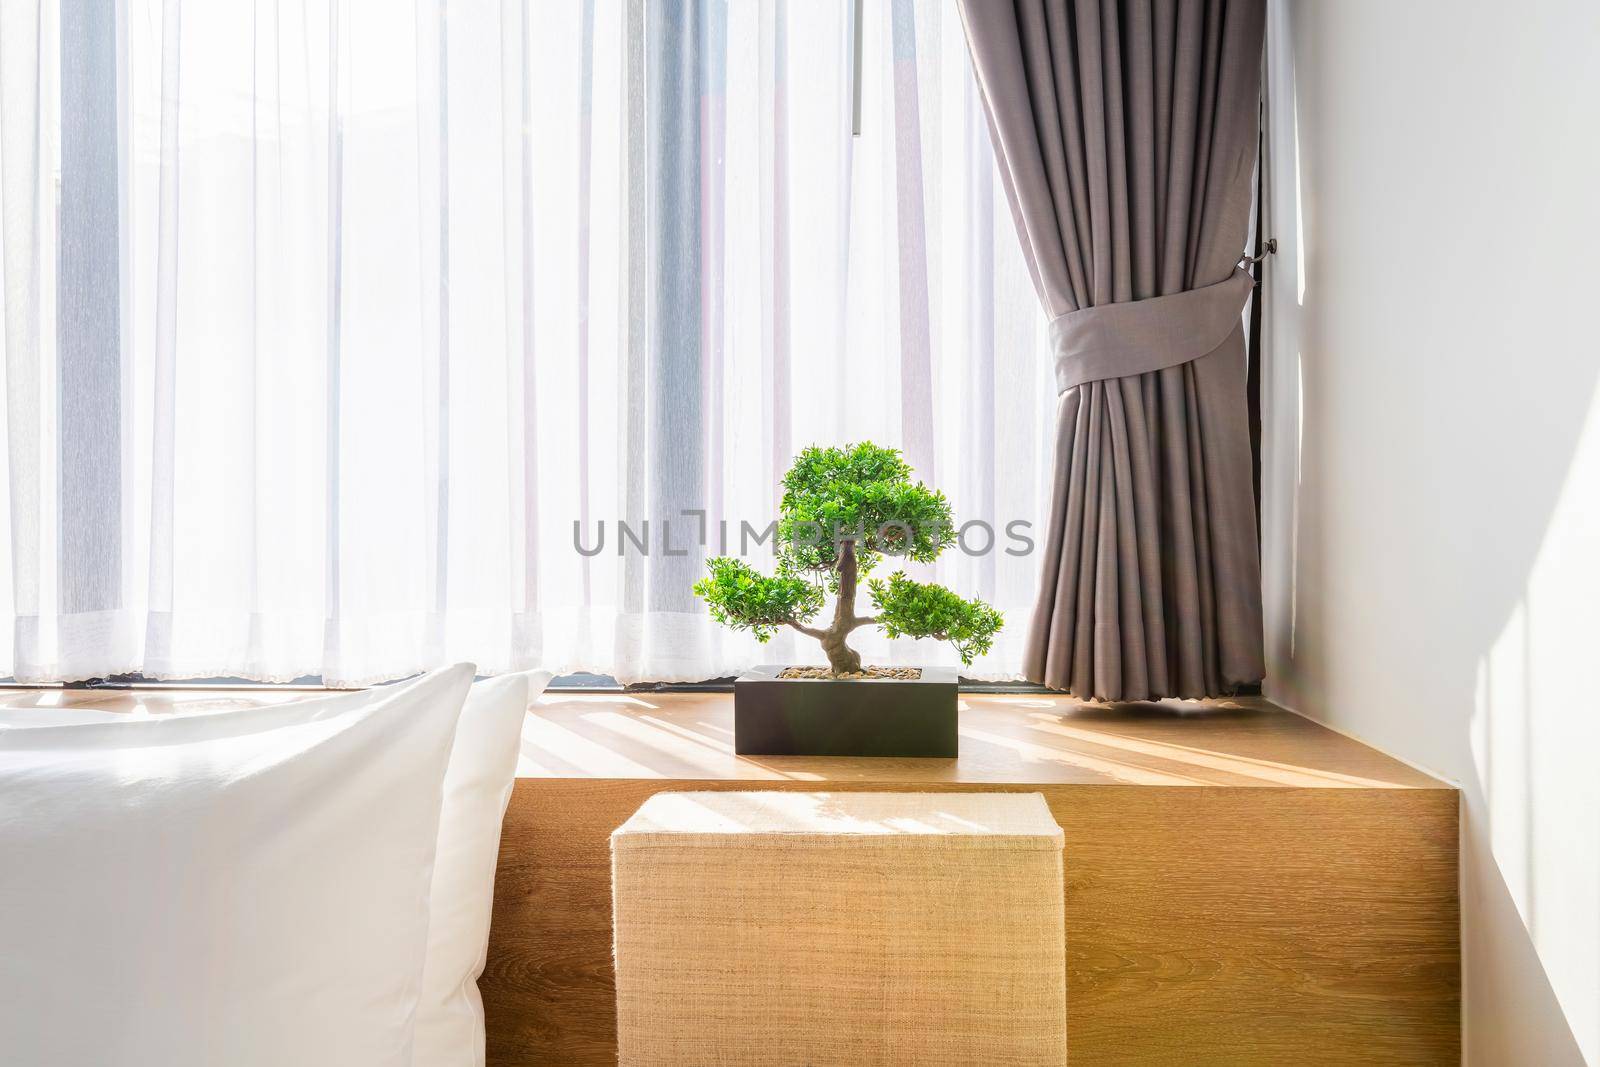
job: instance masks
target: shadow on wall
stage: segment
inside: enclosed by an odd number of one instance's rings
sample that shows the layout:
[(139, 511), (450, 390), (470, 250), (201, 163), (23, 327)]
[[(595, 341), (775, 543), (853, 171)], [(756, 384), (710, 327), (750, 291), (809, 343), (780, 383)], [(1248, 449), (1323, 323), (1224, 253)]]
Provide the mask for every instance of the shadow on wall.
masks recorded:
[(1600, 148), (1590, 132), (1600, 120), (1600, 12), (1574, 0), (1525, 8), (1490, 4), (1273, 2), (1269, 24), (1268, 213), (1281, 250), (1268, 269), (1263, 558), (1271, 696), (1461, 784), (1466, 1062), (1600, 1065), (1600, 700), (1595, 685), (1600, 636), (1600, 336), (1591, 321), (1600, 233)]

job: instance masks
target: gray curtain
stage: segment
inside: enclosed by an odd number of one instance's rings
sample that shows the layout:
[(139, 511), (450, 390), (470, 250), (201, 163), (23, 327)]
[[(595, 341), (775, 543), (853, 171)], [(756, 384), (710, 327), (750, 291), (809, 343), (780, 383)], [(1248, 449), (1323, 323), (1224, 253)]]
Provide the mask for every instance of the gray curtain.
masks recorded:
[(1250, 289), (1249, 275), (1235, 268), (1247, 239), (1258, 113), (1265, 0), (960, 0), (963, 20), (1006, 191), (1040, 298), (1051, 317), (1059, 399), (1055, 486), (1040, 589), (1024, 662), (1028, 677), (1087, 699), (1127, 700), (1218, 695), (1263, 676), (1259, 570), (1246, 409), (1244, 340), (1240, 315)]

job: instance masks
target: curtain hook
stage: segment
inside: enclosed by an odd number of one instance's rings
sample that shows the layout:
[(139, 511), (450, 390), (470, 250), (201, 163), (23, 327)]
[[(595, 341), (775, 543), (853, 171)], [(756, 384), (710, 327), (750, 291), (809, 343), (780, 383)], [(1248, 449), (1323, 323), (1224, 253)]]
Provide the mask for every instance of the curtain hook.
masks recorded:
[(1278, 250), (1278, 244), (1275, 238), (1269, 238), (1264, 244), (1262, 253), (1254, 257), (1247, 254), (1242, 254), (1238, 262), (1240, 267), (1252, 266), (1259, 263), (1268, 256), (1275, 254)]

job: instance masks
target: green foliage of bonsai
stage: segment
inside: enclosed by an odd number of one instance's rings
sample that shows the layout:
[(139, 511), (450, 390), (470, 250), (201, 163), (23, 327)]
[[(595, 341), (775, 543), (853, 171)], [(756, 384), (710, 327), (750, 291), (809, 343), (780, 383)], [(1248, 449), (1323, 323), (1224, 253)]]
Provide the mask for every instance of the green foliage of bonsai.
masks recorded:
[[(911, 479), (912, 472), (898, 451), (863, 443), (842, 448), (813, 446), (802, 451), (782, 481), (783, 494), (774, 539), (778, 565), (775, 575), (764, 575), (740, 560), (721, 556), (707, 561), (709, 575), (693, 587), (718, 623), (749, 632), (764, 643), (784, 624), (821, 641), (834, 675), (860, 673), (861, 659), (845, 640), (858, 627), (877, 625), (890, 637), (935, 638), (951, 642), (966, 665), (989, 650), (1003, 615), (982, 601), (965, 599), (941, 586), (916, 582), (901, 572), (868, 582), (877, 616), (855, 615), (857, 582), (887, 556), (929, 563), (957, 540), (945, 495)], [(809, 625), (823, 607), (825, 590), (836, 594), (834, 617), (826, 629)]]
[(887, 580), (871, 579), (868, 583), (873, 604), (878, 611), (878, 623), (889, 637), (934, 638), (949, 641), (956, 649), (965, 665), (991, 650), (994, 634), (1004, 625), (1001, 613), (981, 601), (965, 599), (941, 586), (916, 582), (898, 571)]
[(736, 629), (748, 629), (761, 641), (769, 640), (778, 627), (794, 620), (809, 620), (821, 609), (824, 598), (823, 590), (811, 581), (784, 571), (772, 576), (761, 575), (742, 560), (720, 557), (708, 561), (709, 576), (696, 584), (695, 592), (708, 602), (712, 617), (718, 622)]

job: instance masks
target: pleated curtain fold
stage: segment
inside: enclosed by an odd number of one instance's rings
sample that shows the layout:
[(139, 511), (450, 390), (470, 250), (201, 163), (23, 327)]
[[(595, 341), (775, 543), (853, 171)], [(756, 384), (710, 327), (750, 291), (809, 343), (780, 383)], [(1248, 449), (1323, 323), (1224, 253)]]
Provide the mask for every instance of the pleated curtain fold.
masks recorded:
[(1261, 0), (959, 0), (1003, 182), (1037, 292), (1051, 321), (1059, 395), (1053, 494), (1039, 592), (1023, 659), (1027, 677), (1084, 698), (1127, 700), (1218, 695), (1264, 674), (1259, 569), (1246, 408), (1246, 356), (1240, 312), (1249, 293), (1249, 276), (1236, 269), (1249, 229), (1265, 6)]

